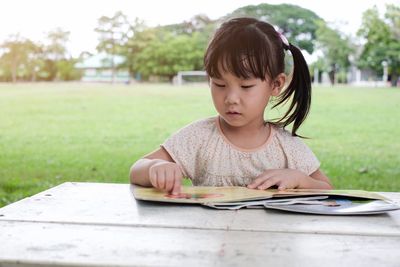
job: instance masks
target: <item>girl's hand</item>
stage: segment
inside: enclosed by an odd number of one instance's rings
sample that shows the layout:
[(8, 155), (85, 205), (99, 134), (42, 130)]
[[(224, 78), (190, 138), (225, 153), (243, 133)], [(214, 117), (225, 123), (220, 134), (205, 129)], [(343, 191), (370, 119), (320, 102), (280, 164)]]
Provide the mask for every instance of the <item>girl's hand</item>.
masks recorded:
[(151, 184), (156, 188), (164, 190), (168, 192), (172, 192), (173, 196), (179, 194), (181, 189), (181, 183), (183, 176), (182, 172), (180, 168), (176, 163), (172, 162), (165, 161), (161, 161), (156, 163), (149, 168), (149, 179)]
[(308, 176), (307, 175), (298, 170), (290, 169), (275, 169), (271, 170), (267, 170), (259, 176), (250, 184), (247, 187), (251, 189), (259, 189), (263, 190), (269, 188), (273, 186), (278, 186), (279, 190), (291, 189), (299, 187), (301, 180)]

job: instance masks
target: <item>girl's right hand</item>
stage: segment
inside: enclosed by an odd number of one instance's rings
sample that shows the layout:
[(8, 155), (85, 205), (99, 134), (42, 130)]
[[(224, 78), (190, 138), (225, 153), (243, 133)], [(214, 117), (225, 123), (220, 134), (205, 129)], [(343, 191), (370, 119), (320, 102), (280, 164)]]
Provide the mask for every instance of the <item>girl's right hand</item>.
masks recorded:
[(156, 188), (161, 189), (176, 195), (180, 193), (183, 176), (180, 166), (173, 162), (163, 161), (162, 162), (158, 162), (153, 165), (149, 168), (149, 179), (151, 184)]

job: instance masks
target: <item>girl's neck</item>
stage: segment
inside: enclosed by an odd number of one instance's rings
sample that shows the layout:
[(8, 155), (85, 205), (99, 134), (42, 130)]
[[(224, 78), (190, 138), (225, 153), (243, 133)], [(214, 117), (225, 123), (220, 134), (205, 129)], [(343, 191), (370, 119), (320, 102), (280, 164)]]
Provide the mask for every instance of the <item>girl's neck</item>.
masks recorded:
[(220, 127), (223, 134), (228, 140), (230, 142), (235, 146), (245, 149), (249, 150), (257, 148), (263, 145), (268, 139), (270, 135), (271, 129), (267, 125), (264, 120), (255, 121), (241, 127), (237, 127), (229, 125), (222, 117), (218, 117)]

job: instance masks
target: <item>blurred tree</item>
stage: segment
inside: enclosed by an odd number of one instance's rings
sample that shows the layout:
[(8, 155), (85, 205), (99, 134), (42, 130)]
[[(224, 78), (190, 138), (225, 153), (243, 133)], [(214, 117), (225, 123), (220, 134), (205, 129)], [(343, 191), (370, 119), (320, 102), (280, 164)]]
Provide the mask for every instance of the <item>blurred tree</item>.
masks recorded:
[(57, 28), (47, 34), (47, 39), (49, 40), (49, 44), (45, 48), (46, 59), (54, 62), (55, 69), (49, 68), (53, 71), (55, 70), (55, 73), (51, 73), (48, 77), (53, 77), (57, 80), (64, 80), (65, 77), (71, 75), (66, 73), (69, 71), (73, 71), (74, 70), (65, 66), (69, 65), (65, 63), (68, 61), (71, 61), (70, 64), (75, 61), (71, 59), (71, 57), (67, 55), (67, 48), (66, 48), (70, 33), (69, 31), (64, 31), (60, 28)]
[(151, 75), (165, 76), (171, 79), (179, 70), (199, 70), (203, 69), (203, 54), (209, 38), (215, 27), (214, 22), (204, 15), (197, 15), (190, 20), (182, 23), (151, 28), (147, 27), (143, 22), (138, 19), (131, 26), (128, 40), (123, 47), (123, 54), (127, 59), (126, 65), (129, 69), (132, 76), (136, 74), (137, 78), (140, 77), (147, 78)]
[(80, 73), (74, 69), (75, 60), (67, 56), (66, 43), (68, 40), (69, 32), (65, 32), (58, 28), (48, 34), (49, 44), (45, 46), (31, 41), (18, 35), (13, 36), (0, 46), (3, 52), (0, 58), (0, 66), (2, 70), (1, 80), (17, 82), (17, 80), (32, 81), (42, 80), (51, 81), (55, 79), (62, 80), (80, 79)]
[(178, 71), (185, 70), (197, 70), (202, 69), (202, 61), (205, 47), (202, 44), (200, 34), (196, 32), (191, 35), (175, 35), (169, 32), (163, 32), (162, 34), (158, 31), (158, 36), (154, 39), (137, 55), (136, 62), (138, 71), (145, 77), (152, 75), (167, 76), (171, 81), (173, 77)]
[(121, 47), (121, 55), (125, 56), (126, 62), (122, 65), (128, 68), (131, 76), (133, 77), (138, 71), (137, 57), (143, 50), (146, 46), (157, 38), (157, 30), (154, 28), (148, 28), (142, 20), (136, 18), (133, 24), (130, 25), (128, 33), (128, 38), (125, 43)]
[(44, 64), (44, 49), (42, 45), (33, 43), (33, 46), (30, 46), (30, 51), (27, 59), (24, 65), (27, 74), (25, 78), (27, 80), (34, 82), (38, 79), (38, 74), (43, 66)]
[(42, 80), (43, 81), (53, 81), (56, 77), (58, 69), (57, 68), (55, 61), (48, 59), (44, 59), (41, 67), (38, 73), (37, 74), (38, 79)]
[(121, 11), (117, 11), (112, 17), (103, 16), (98, 19), (98, 27), (94, 30), (100, 34), (99, 40), (99, 44), (97, 46), (97, 50), (100, 52), (105, 52), (111, 56), (112, 74), (112, 83), (115, 79), (116, 67), (114, 61), (114, 56), (118, 54), (122, 53), (122, 47), (126, 44), (130, 27), (131, 27), (126, 16)]
[(36, 61), (40, 60), (41, 47), (30, 40), (25, 38), (23, 38), (18, 35), (14, 35), (4, 42), (0, 47), (3, 51), (3, 53), (0, 59), (2, 63), (4, 69), (9, 69), (11, 76), (11, 81), (15, 83), (19, 75), (21, 78), (25, 78), (32, 77), (32, 71), (35, 66)]
[(72, 59), (65, 59), (58, 61), (57, 62), (56, 66), (57, 70), (57, 74), (60, 79), (64, 81), (79, 80), (82, 76), (82, 72), (74, 67), (75, 65), (78, 61), (78, 59), (74, 59), (70, 58)]
[(346, 73), (350, 65), (349, 56), (353, 51), (352, 45), (351, 45), (349, 37), (343, 35), (337, 30), (331, 28), (323, 21), (321, 20), (317, 22), (318, 27), (316, 33), (316, 44), (318, 49), (322, 51), (323, 55), (324, 66), (324, 70), (328, 72), (330, 81), (333, 86), (337, 79), (336, 74), (339, 70), (342, 73)]
[(365, 39), (365, 44), (358, 61), (358, 66), (361, 68), (369, 68), (382, 75), (383, 69), (383, 61), (388, 64), (391, 77), (392, 86), (396, 86), (400, 71), (400, 7), (395, 5), (387, 5), (386, 8), (385, 18), (380, 18), (378, 10), (376, 6), (364, 12), (362, 19), (362, 24), (358, 32), (358, 35)]
[(190, 35), (195, 32), (198, 32), (203, 33), (208, 36), (209, 36), (216, 26), (216, 21), (210, 19), (207, 15), (203, 14), (199, 14), (194, 16), (189, 20), (181, 23), (162, 26), (162, 28), (166, 31), (170, 31), (168, 32), (174, 33), (178, 35), (182, 34), (186, 34)]
[(281, 32), (287, 37), (289, 41), (310, 53), (311, 55), (314, 50), (314, 41), (316, 37), (315, 32), (316, 34), (317, 26), (316, 21), (322, 20), (319, 16), (312, 11), (295, 5), (287, 4), (272, 5), (268, 4), (261, 4), (257, 5), (251, 5), (240, 8), (227, 15), (224, 19), (241, 16), (245, 16), (257, 18), (261, 20), (266, 21), (278, 27)]
[(400, 66), (400, 6), (392, 4), (388, 4), (390, 5), (386, 5), (386, 10), (385, 17), (388, 24), (390, 28), (391, 33), (387, 51), (387, 58), (390, 69), (391, 78), (391, 82), (392, 86), (396, 86), (399, 84)]
[(60, 28), (56, 28), (48, 33), (47, 36), (48, 41), (49, 39), (49, 44), (46, 48), (46, 53), (48, 58), (56, 61), (61, 60), (67, 58), (67, 49), (66, 47), (69, 40), (70, 32), (68, 31), (64, 31)]

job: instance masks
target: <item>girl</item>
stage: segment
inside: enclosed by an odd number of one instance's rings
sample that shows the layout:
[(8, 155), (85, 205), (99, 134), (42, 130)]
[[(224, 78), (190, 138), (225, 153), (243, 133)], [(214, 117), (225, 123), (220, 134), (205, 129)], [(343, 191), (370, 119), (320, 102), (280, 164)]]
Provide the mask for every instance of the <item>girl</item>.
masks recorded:
[[(266, 189), (276, 185), (279, 190), (299, 188), (333, 189), (329, 179), (319, 168), (320, 163), (310, 149), (301, 141), (296, 132), (308, 114), (311, 101), (311, 84), (308, 67), (300, 50), (290, 43), (269, 24), (252, 18), (236, 18), (223, 23), (216, 32), (207, 49), (204, 58), (204, 66), (209, 77), (212, 99), (219, 116), (197, 121), (183, 128), (169, 138), (155, 151), (138, 160), (132, 167), (130, 174), (131, 183), (146, 186), (152, 186), (176, 194), (180, 193), (182, 176), (190, 177), (194, 185), (209, 186), (246, 186), (252, 189)], [(271, 97), (277, 97), (278, 102), (273, 107), (291, 100), (288, 110), (277, 122), (264, 121), (264, 111)], [(286, 81), (284, 58), (284, 50), (289, 50), (293, 57), (292, 79), (286, 89), (282, 90)], [(291, 134), (283, 128), (293, 123)]]

